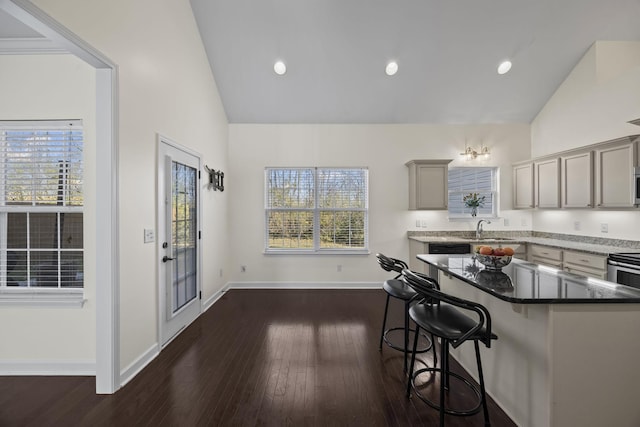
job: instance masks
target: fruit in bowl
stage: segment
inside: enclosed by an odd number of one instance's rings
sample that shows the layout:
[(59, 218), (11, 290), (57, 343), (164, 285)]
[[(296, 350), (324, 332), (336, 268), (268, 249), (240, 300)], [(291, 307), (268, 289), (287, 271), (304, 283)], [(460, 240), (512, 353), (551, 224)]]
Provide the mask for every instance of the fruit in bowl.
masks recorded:
[(476, 259), (488, 269), (499, 270), (510, 263), (515, 250), (510, 247), (499, 247), (495, 248), (485, 245), (483, 246), (479, 246), (476, 250)]

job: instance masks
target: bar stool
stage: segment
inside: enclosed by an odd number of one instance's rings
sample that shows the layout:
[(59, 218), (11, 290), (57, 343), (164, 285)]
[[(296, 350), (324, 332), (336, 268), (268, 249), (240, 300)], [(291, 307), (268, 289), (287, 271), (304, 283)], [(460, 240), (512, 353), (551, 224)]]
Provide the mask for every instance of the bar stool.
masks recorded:
[[(387, 294), (381, 334), (379, 348), (381, 352), (383, 340), (390, 347), (396, 350), (404, 352), (404, 372), (407, 372), (408, 359), (409, 335), (414, 329), (409, 329), (409, 310), (411, 303), (415, 301), (418, 296), (417, 292), (401, 280), (402, 271), (408, 267), (404, 261), (386, 256), (378, 252), (376, 256), (381, 267), (386, 271), (392, 271), (398, 273), (393, 279), (386, 280), (383, 284), (383, 288)], [(390, 296), (403, 301), (405, 305), (404, 316), (404, 326), (385, 329), (387, 320), (388, 311)], [(403, 330), (404, 334), (404, 346), (400, 347), (392, 343), (387, 336), (388, 333), (397, 330)], [(422, 336), (427, 340), (428, 344), (419, 349), (414, 349), (415, 352), (422, 353), (427, 351), (433, 347), (432, 340), (424, 334)], [(416, 345), (419, 335), (416, 335)], [(434, 350), (434, 360), (437, 357)]]
[[(426, 276), (405, 269), (402, 273), (402, 280), (417, 292), (424, 301), (414, 305), (409, 309), (409, 315), (416, 325), (416, 335), (421, 328), (441, 339), (441, 367), (424, 368), (414, 372), (415, 353), (412, 354), (407, 387), (407, 396), (410, 397), (412, 387), (416, 396), (429, 405), (440, 412), (440, 426), (444, 426), (444, 413), (457, 416), (466, 416), (478, 413), (482, 407), (484, 413), (485, 425), (490, 425), (479, 347), (479, 342), (483, 343), (488, 349), (491, 345), (491, 341), (498, 338), (491, 330), (491, 318), (487, 309), (480, 304), (449, 295), (440, 291), (436, 281)], [(480, 389), (462, 376), (450, 371), (449, 364), (449, 347), (457, 348), (466, 341), (473, 341), (474, 343)], [(445, 399), (445, 390), (449, 390), (449, 383), (450, 377), (455, 377), (472, 390), (478, 399), (477, 407), (469, 409), (454, 409), (447, 406)], [(440, 374), (439, 404), (435, 403), (421, 394), (416, 386), (416, 378), (420, 375), (428, 372)], [(474, 313), (477, 321), (464, 313)]]

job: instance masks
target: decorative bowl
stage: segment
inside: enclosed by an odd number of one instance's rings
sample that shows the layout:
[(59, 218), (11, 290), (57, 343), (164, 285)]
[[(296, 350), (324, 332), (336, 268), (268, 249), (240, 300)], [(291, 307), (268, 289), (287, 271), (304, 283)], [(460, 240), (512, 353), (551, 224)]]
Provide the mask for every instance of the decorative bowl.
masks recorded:
[(486, 269), (495, 270), (500, 270), (511, 262), (512, 256), (502, 256), (488, 255), (476, 254), (475, 256), (478, 261), (484, 265), (485, 265)]

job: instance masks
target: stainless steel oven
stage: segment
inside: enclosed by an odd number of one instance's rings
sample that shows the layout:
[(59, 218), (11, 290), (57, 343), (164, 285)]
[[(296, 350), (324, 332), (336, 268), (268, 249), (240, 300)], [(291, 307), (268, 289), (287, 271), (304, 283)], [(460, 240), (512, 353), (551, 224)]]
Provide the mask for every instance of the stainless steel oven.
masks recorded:
[(640, 288), (640, 253), (619, 253), (617, 254), (610, 254), (608, 260), (608, 274), (607, 278), (609, 281), (637, 288)]

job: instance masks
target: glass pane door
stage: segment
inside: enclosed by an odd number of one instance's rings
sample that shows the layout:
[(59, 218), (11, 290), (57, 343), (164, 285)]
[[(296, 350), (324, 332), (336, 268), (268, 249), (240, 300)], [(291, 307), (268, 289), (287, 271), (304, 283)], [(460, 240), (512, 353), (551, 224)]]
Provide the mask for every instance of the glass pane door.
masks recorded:
[(172, 264), (171, 313), (174, 314), (189, 302), (196, 298), (197, 292), (197, 169), (172, 160), (171, 169), (172, 184), (171, 189), (171, 232)]

